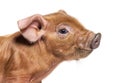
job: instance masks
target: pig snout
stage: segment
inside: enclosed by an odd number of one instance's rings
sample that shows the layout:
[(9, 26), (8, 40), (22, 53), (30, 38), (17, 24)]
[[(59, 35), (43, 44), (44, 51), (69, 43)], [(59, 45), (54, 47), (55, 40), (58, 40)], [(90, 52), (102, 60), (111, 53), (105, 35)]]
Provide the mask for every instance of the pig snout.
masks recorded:
[(101, 33), (99, 33), (95, 34), (95, 35), (91, 42), (90, 47), (92, 49), (96, 49), (100, 44), (101, 37)]
[(88, 32), (84, 34), (79, 36), (78, 44), (78, 48), (82, 50), (86, 50), (91, 51), (97, 48), (98, 46), (99, 48), (101, 37), (101, 33), (94, 34), (96, 33), (89, 31)]

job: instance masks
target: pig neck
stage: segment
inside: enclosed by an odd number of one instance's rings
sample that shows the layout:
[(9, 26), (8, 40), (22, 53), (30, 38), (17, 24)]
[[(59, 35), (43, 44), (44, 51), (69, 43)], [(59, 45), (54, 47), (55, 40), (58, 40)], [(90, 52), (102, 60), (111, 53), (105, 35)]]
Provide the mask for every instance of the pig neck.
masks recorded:
[(45, 61), (43, 62), (46, 66), (47, 65), (45, 69), (41, 71), (38, 72), (32, 76), (31, 81), (32, 83), (36, 83), (40, 81), (53, 71), (58, 64), (63, 61), (63, 60), (53, 55), (52, 53), (48, 52), (48, 50), (46, 50), (46, 46), (45, 46), (44, 42), (39, 41), (39, 43), (38, 41), (40, 51), (40, 55), (42, 55), (41, 58)]

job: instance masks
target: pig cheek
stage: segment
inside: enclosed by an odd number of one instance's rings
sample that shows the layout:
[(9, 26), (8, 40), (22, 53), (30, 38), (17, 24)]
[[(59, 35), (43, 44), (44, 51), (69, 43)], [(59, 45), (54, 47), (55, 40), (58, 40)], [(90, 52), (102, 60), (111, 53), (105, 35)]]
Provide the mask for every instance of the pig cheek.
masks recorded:
[(58, 48), (57, 47), (56, 43), (54, 42), (54, 38), (52, 39), (48, 37), (47, 37), (45, 42), (46, 48), (48, 51), (53, 53), (54, 49)]
[(46, 43), (48, 51), (49, 50), (55, 55), (59, 57), (63, 57), (67, 56), (72, 53), (73, 53), (73, 50), (75, 49), (72, 48), (74, 44), (73, 40), (75, 40), (73, 38), (75, 37), (69, 36), (69, 37), (65, 39), (61, 39), (57, 36), (55, 35), (57, 34), (49, 34), (47, 38), (47, 42)]
[(61, 48), (60, 43), (57, 39), (56, 36), (56, 34), (52, 33), (48, 33), (48, 35), (46, 35), (46, 41), (45, 39), (46, 48), (48, 51), (55, 55), (56, 53), (56, 55), (60, 54), (59, 50), (60, 52), (60, 46)]

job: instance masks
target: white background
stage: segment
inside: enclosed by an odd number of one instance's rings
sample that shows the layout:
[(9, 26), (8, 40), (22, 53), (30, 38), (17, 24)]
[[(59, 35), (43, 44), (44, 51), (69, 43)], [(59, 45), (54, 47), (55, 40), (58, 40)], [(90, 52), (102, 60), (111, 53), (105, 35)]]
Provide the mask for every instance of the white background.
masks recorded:
[(4, 35), (13, 33), (17, 31), (18, 31), (17, 22), (17, 20), (24, 18), (37, 13), (42, 14), (42, 15), (55, 12), (59, 10), (59, 9), (63, 9), (69, 14), (77, 18), (86, 28), (95, 32), (101, 32), (102, 34), (102, 39), (100, 47), (97, 49), (88, 57), (79, 61), (73, 61), (65, 62), (59, 65), (48, 77), (43, 80), (43, 83), (120, 83), (120, 0), (1, 0), (0, 3), (0, 35)]

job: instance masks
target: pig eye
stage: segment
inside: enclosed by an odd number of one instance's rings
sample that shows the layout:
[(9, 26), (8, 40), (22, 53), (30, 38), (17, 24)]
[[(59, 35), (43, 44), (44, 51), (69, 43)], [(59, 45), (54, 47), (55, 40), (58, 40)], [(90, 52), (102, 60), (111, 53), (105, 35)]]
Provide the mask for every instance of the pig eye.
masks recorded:
[(64, 35), (65, 34), (69, 33), (70, 26), (69, 26), (66, 24), (61, 24), (57, 26), (57, 33)]
[(69, 35), (71, 27), (69, 25), (65, 24), (61, 24), (56, 27), (56, 31), (58, 35), (58, 37), (63, 39), (67, 37)]
[(63, 29), (59, 29), (58, 32), (61, 34), (67, 34), (68, 32), (68, 30), (64, 28)]

